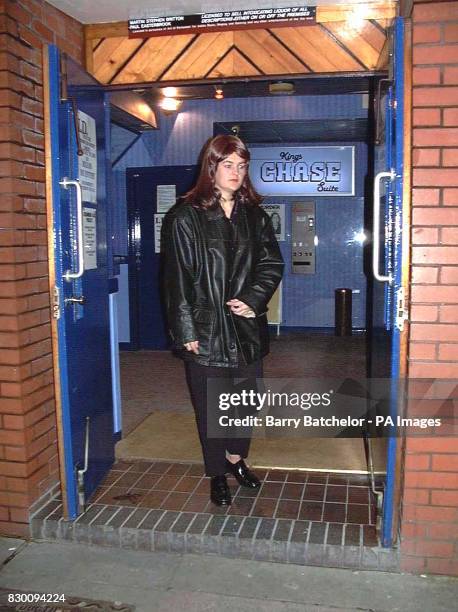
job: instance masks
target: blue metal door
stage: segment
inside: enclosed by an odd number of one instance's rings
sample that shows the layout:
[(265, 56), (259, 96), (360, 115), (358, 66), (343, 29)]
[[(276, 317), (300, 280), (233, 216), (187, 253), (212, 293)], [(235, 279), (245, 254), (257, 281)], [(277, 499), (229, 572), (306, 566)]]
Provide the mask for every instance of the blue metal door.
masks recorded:
[(159, 185), (171, 188), (176, 198), (183, 196), (192, 186), (196, 177), (196, 166), (163, 166), (150, 168), (128, 168), (126, 173), (129, 223), (129, 291), (130, 295), (131, 327), (132, 349), (161, 350), (170, 348), (170, 341), (167, 334), (160, 287), (161, 259), (157, 225), (164, 215), (162, 206), (158, 202), (157, 194)]
[[(399, 410), (400, 348), (401, 335), (404, 329), (404, 313), (402, 277), (402, 213), (403, 202), (404, 76), (404, 21), (399, 17), (394, 23), (392, 80), (386, 96), (385, 107), (385, 131), (382, 146), (377, 149), (375, 163), (377, 173), (374, 183), (374, 200), (372, 258), (372, 320), (369, 375), (373, 378), (386, 378), (389, 386), (389, 413), (394, 422)], [(397, 447), (396, 428), (390, 430), (387, 442), (386, 471), (381, 512), (380, 536), (383, 547), (393, 544), (393, 521), (395, 509)]]
[(107, 160), (109, 125), (108, 104), (102, 87), (78, 65), (60, 54), (56, 47), (50, 45), (44, 52), (47, 160), (48, 223), (51, 295), (53, 299), (53, 333), (58, 435), (62, 490), (66, 515), (73, 519), (83, 510), (86, 502), (114, 461), (114, 447), (109, 334), (109, 266), (106, 187), (108, 166)]

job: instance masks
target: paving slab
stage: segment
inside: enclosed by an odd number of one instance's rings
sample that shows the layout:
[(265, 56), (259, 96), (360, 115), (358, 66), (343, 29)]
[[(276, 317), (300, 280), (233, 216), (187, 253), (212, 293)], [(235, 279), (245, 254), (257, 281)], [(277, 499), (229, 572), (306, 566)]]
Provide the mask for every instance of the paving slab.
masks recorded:
[(0, 586), (36, 592), (57, 593), (88, 598), (122, 602), (136, 606), (136, 612), (150, 612), (181, 611), (194, 612), (241, 610), (245, 612), (332, 612), (368, 611), (387, 612), (449, 612), (455, 608), (458, 595), (458, 579), (442, 576), (425, 577), (376, 571), (364, 571), (293, 565), (224, 557), (217, 555), (202, 555), (111, 549), (71, 542), (40, 542), (26, 542), (13, 558), (3, 566), (0, 572)]
[(236, 594), (242, 597), (250, 597), (258, 600), (273, 599), (332, 607), (380, 611), (425, 612), (449, 612), (455, 608), (458, 595), (458, 579), (439, 576), (424, 577), (407, 574), (291, 565), (230, 559), (223, 557), (215, 558), (208, 555), (187, 555), (184, 568), (177, 571), (174, 582), (174, 589), (181, 591), (191, 591), (195, 590), (228, 595)]
[[(250, 599), (245, 597), (238, 597), (199, 592), (177, 592), (173, 591), (164, 594), (158, 603), (155, 612), (165, 612), (186, 610), (186, 612), (233, 612), (237, 611), (250, 612), (354, 612), (355, 608), (343, 608), (339, 606), (327, 607), (290, 602), (279, 601)], [(360, 609), (358, 612), (365, 612)]]
[(0, 538), (0, 565), (4, 563), (8, 559), (16, 554), (21, 547), (25, 545), (25, 540), (21, 539), (11, 538)]

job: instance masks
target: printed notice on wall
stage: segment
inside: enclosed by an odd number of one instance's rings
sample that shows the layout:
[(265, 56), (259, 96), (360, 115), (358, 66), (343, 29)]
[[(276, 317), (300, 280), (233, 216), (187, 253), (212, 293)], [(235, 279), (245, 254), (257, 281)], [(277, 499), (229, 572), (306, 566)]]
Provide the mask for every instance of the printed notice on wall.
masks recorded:
[(157, 185), (157, 192), (156, 196), (157, 202), (157, 213), (165, 213), (175, 204), (176, 200), (176, 185)]
[(262, 206), (265, 211), (269, 214), (277, 241), (285, 241), (285, 208), (283, 204), (277, 203), (264, 202)]
[(218, 11), (196, 14), (164, 16), (158, 15), (151, 17), (128, 19), (129, 38), (167, 35), (172, 34), (199, 33), (213, 31), (233, 30), (260, 27), (264, 28), (291, 25), (307, 25), (316, 23), (316, 6), (289, 6), (287, 7), (255, 8), (238, 10)]
[(155, 249), (155, 253), (160, 253), (161, 249), (161, 232), (164, 214), (154, 214), (154, 231)]
[(78, 118), (80, 145), (83, 151), (83, 155), (78, 155), (78, 174), (80, 183), (82, 187), (82, 201), (97, 204), (97, 155), (96, 132), (96, 123), (94, 118), (81, 111), (78, 111)]
[(96, 269), (97, 267), (97, 245), (96, 222), (96, 210), (84, 207), (83, 210), (83, 233), (84, 255), (84, 264), (85, 270)]

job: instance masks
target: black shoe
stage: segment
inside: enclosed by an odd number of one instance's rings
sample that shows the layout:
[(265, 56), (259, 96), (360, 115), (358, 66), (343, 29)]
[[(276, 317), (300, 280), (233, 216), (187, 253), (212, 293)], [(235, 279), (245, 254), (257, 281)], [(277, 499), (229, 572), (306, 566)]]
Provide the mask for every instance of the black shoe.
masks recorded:
[(248, 488), (254, 489), (259, 488), (261, 483), (254, 473), (250, 471), (242, 458), (237, 462), (233, 464), (226, 458), (226, 466), (227, 472), (233, 474), (236, 479), (241, 486)]
[(227, 482), (225, 475), (220, 475), (211, 477), (211, 489), (210, 498), (213, 503), (219, 506), (231, 505), (231, 494)]

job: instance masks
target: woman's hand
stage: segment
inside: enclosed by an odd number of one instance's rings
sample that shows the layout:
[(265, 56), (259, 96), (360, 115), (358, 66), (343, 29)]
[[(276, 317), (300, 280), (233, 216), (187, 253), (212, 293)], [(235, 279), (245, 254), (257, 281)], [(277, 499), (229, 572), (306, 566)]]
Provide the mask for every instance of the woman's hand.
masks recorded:
[(186, 350), (192, 352), (196, 354), (199, 354), (199, 341), (195, 340), (197, 341), (192, 341), (184, 344)]
[(237, 299), (232, 299), (225, 303), (230, 307), (230, 309), (234, 314), (248, 318), (252, 318), (256, 316), (254, 311), (245, 303)]

